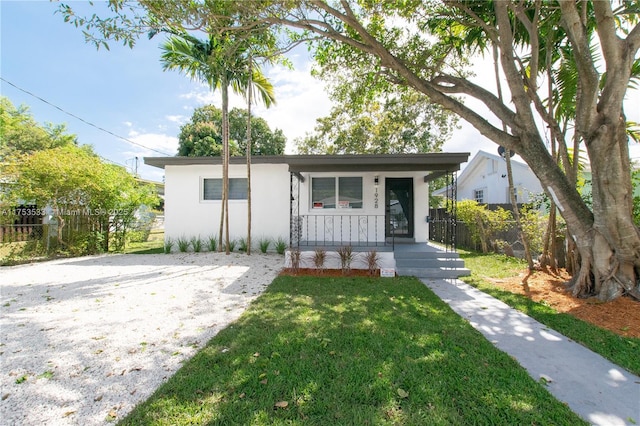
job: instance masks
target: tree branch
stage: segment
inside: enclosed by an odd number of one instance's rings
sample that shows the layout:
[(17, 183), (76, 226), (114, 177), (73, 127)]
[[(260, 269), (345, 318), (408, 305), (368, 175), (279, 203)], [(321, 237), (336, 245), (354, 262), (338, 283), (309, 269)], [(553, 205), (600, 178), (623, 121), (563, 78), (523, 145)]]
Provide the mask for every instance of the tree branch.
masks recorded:
[(511, 127), (515, 126), (515, 113), (511, 110), (491, 92), (479, 86), (472, 83), (468, 80), (448, 75), (440, 75), (430, 81), (435, 84), (442, 93), (461, 93), (469, 95), (485, 104), (497, 118), (504, 122), (507, 126)]

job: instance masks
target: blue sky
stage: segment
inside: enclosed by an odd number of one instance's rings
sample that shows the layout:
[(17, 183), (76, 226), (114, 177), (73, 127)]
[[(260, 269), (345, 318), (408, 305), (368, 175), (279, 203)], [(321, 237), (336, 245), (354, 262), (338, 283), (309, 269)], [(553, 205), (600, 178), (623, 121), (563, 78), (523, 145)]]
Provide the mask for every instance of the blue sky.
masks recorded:
[[(140, 39), (133, 50), (111, 42), (109, 51), (86, 44), (80, 30), (64, 22), (62, 16), (54, 13), (59, 4), (46, 1), (14, 1), (0, 0), (0, 73), (2, 78), (50, 103), (45, 103), (0, 80), (0, 93), (17, 105), (27, 105), (37, 122), (66, 123), (70, 133), (77, 134), (81, 144), (91, 144), (102, 157), (132, 169), (138, 156), (138, 173), (144, 178), (161, 182), (164, 171), (143, 164), (142, 156), (162, 156), (158, 151), (173, 155), (176, 151), (179, 129), (190, 117), (194, 108), (211, 103), (220, 106), (219, 92), (212, 93), (207, 87), (174, 71), (163, 72), (159, 61), (162, 36), (152, 40)], [(310, 76), (310, 61), (306, 49), (301, 48), (289, 56), (296, 69), (288, 70), (278, 67), (263, 70), (276, 88), (277, 105), (267, 110), (259, 106), (254, 109), (255, 114), (266, 119), (272, 129), (280, 127), (288, 138), (287, 153), (293, 152), (293, 140), (313, 130), (316, 118), (326, 115), (331, 107), (323, 84)], [(465, 123), (442, 149), (451, 152), (469, 152), (473, 155), (480, 149), (493, 153), (498, 148)], [(630, 94), (626, 110), (629, 119), (640, 122), (640, 93)], [(56, 106), (84, 120), (140, 145), (133, 144), (93, 127), (59, 110)], [(489, 81), (491, 66), (477, 69), (478, 79)], [(244, 103), (238, 96), (231, 100), (232, 106), (244, 107)], [(78, 9), (94, 10), (75, 0), (71, 5)], [(633, 146), (632, 157), (640, 159), (640, 146)]]
[[(12, 1), (0, 0), (1, 35), (0, 66), (2, 78), (89, 122), (132, 141), (168, 154), (176, 154), (179, 127), (190, 118), (194, 108), (211, 103), (220, 105), (219, 92), (212, 93), (207, 87), (176, 72), (164, 72), (159, 61), (162, 37), (139, 40), (133, 50), (111, 42), (109, 51), (85, 43), (82, 32), (64, 21), (60, 14), (54, 14), (58, 4), (47, 1)], [(290, 151), (294, 139), (313, 129), (316, 118), (327, 114), (331, 106), (322, 84), (310, 76), (310, 62), (306, 49), (300, 49), (300, 53), (291, 57), (295, 67), (293, 71), (277, 67), (265, 70), (276, 88), (277, 105), (267, 110), (261, 106), (254, 107), (254, 112), (267, 120), (272, 129), (281, 128), (287, 137)], [(131, 167), (138, 156), (138, 173), (144, 178), (161, 181), (163, 170), (144, 166), (142, 156), (159, 156), (163, 155), (127, 142), (84, 123), (0, 80), (0, 92), (16, 105), (26, 104), (37, 122), (66, 123), (70, 133), (77, 134), (81, 144), (91, 144), (103, 158)], [(231, 106), (246, 106), (240, 97), (232, 97)], [(79, 8), (82, 4), (72, 1), (72, 7)]]

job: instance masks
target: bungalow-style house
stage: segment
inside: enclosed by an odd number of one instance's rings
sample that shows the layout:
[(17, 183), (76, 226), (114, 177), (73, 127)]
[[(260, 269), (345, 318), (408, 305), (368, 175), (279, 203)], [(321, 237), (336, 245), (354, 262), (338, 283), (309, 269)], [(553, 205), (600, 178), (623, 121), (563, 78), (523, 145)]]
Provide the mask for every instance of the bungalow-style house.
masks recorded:
[[(506, 161), (501, 155), (491, 154), (481, 150), (472, 159), (459, 175), (457, 181), (457, 201), (468, 199), (475, 200), (482, 204), (510, 204), (509, 189), (507, 174)], [(526, 164), (511, 157), (512, 174), (517, 203), (525, 203), (531, 201), (534, 194), (538, 194), (543, 192), (540, 181)], [(433, 191), (433, 195), (447, 196), (447, 187)]]
[[(251, 170), (252, 239), (268, 238), (285, 240), (291, 248), (313, 251), (316, 247), (335, 248), (347, 245), (364, 250), (372, 247), (379, 251), (391, 251), (398, 243), (428, 243), (429, 181), (439, 176), (455, 173), (468, 158), (469, 153), (428, 153), (422, 154), (365, 155), (305, 155), (253, 156)], [(204, 239), (219, 234), (222, 187), (222, 166), (220, 157), (146, 157), (145, 164), (165, 169), (165, 237), (173, 240), (200, 236)], [(247, 237), (247, 174), (246, 157), (231, 157), (229, 171), (229, 235), (235, 239)]]

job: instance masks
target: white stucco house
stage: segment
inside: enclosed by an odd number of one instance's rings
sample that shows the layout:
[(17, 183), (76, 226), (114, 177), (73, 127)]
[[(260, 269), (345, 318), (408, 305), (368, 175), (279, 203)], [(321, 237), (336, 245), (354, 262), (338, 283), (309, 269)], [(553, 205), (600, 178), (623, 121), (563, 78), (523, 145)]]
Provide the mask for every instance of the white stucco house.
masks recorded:
[[(471, 160), (457, 178), (457, 201), (471, 199), (483, 204), (506, 204), (510, 203), (506, 163), (505, 159), (499, 155), (480, 150)], [(528, 165), (511, 157), (512, 174), (517, 203), (531, 202), (533, 194), (538, 194), (543, 192), (540, 182)], [(448, 188), (443, 188), (433, 192), (433, 195), (446, 196)]]
[[(370, 155), (305, 155), (253, 156), (251, 170), (252, 238), (284, 238), (292, 247), (309, 246), (387, 246), (396, 241), (428, 242), (429, 181), (438, 176), (455, 173), (468, 158), (470, 153), (429, 153), (425, 154)], [(220, 157), (146, 157), (145, 163), (165, 170), (165, 238), (198, 237), (206, 238), (218, 234), (220, 224), (222, 168)], [(230, 161), (229, 176), (230, 180), (229, 215), (230, 236), (235, 239), (247, 237), (247, 170), (245, 157), (233, 157)]]

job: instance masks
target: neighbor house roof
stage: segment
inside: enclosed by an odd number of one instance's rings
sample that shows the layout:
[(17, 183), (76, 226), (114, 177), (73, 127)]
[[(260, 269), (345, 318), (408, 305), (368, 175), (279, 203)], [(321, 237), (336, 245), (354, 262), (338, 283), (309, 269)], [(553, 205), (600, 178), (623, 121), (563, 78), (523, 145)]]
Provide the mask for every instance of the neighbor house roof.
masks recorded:
[[(373, 154), (351, 155), (291, 155), (269, 156), (252, 156), (251, 160), (252, 164), (288, 164), (290, 172), (377, 171), (415, 171), (452, 172), (460, 169), (460, 164), (468, 161), (469, 153), (422, 153), (420, 154)], [(144, 163), (161, 169), (167, 166), (194, 165), (221, 164), (221, 157), (144, 157)], [(246, 164), (246, 157), (230, 157), (230, 164)]]

